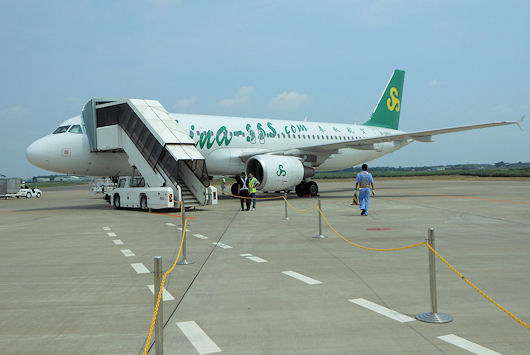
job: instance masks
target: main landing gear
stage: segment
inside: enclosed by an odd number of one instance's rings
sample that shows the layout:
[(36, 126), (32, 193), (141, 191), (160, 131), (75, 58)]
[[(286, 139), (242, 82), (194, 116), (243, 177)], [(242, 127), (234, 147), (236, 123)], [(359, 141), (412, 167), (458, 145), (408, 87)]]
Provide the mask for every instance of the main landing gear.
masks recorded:
[(232, 183), (231, 190), (231, 194), (234, 195), (238, 195), (238, 184), (237, 182), (233, 184)]
[(312, 196), (316, 196), (318, 193), (318, 186), (316, 182), (312, 181), (307, 181), (309, 182), (302, 182), (298, 185), (295, 188), (296, 194), (301, 197), (309, 195)]

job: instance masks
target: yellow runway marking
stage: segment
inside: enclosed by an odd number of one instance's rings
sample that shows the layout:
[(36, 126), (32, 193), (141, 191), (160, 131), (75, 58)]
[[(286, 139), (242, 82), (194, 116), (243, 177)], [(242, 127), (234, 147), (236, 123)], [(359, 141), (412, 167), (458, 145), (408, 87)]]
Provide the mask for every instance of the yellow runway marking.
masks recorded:
[[(165, 216), (181, 218), (181, 215), (169, 214), (164, 213), (160, 213), (152, 212), (152, 214), (161, 215)], [(194, 220), (199, 219), (196, 217), (184, 217), (187, 219)]]

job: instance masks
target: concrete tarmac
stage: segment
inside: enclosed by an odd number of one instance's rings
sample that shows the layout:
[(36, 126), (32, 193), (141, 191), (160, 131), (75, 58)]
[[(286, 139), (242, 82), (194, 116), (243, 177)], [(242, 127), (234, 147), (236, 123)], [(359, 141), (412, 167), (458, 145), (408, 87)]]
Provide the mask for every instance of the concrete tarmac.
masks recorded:
[[(302, 213), (288, 208), (289, 221), (284, 221), (284, 200), (258, 201), (256, 211), (242, 212), (238, 200), (223, 197), (217, 206), (209, 206), (188, 212), (187, 258), (195, 263), (176, 267), (166, 282), (168, 300), (163, 302), (165, 354), (204, 354), (219, 351), (230, 354), (377, 354), (381, 353), (446, 354), (484, 353), (488, 350), (506, 354), (529, 354), (530, 331), (492, 304), (437, 259), (438, 311), (453, 315), (453, 323), (431, 324), (414, 320), (414, 314), (430, 311), (428, 252), (424, 245), (401, 251), (368, 251), (349, 244), (323, 224), (324, 239), (311, 238), (319, 233), (317, 211)], [(88, 195), (88, 189), (46, 189), (41, 199), (0, 200), (0, 346), (2, 354), (136, 354), (142, 352), (153, 313), (153, 295), (147, 286), (153, 284), (153, 256), (163, 256), (164, 271), (174, 262), (180, 235), (180, 212), (148, 213), (135, 210), (113, 210), (101, 199)], [(376, 180), (376, 197), (370, 200), (369, 216), (360, 217), (358, 206), (352, 206), (352, 181), (319, 181), (322, 209), (330, 224), (346, 239), (372, 248), (393, 248), (424, 242), (429, 227), (435, 227), (436, 247), (440, 254), (473, 283), (522, 321), (530, 324), (530, 181), (511, 181), (480, 180)], [(314, 207), (317, 198), (298, 198), (291, 193), (289, 200), (298, 210)], [(372, 310), (378, 305), (387, 308), (385, 315)]]

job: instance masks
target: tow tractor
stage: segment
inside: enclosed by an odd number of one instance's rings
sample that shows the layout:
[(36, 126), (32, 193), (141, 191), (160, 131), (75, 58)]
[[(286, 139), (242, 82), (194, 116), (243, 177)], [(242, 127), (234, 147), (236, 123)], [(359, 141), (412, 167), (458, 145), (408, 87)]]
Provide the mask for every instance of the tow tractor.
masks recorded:
[(30, 198), (34, 197), (39, 198), (42, 196), (42, 191), (39, 189), (35, 188), (23, 187), (25, 188), (21, 188), (14, 196), (17, 198), (25, 197), (26, 198)]
[(174, 208), (175, 206), (174, 202), (175, 198), (173, 189), (170, 187), (149, 187), (145, 186), (144, 178), (140, 176), (121, 176), (118, 181), (118, 186), (110, 192), (110, 203), (115, 209), (126, 208), (139, 208), (143, 210), (156, 209), (161, 209)]

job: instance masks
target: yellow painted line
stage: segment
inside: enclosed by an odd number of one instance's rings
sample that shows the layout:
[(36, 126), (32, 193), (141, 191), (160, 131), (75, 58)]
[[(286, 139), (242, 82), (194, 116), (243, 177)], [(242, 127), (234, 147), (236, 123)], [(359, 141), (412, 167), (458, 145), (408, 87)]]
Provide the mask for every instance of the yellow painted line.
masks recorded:
[[(152, 214), (161, 215), (165, 216), (181, 218), (181, 215), (177, 215), (171, 214), (162, 213), (152, 212)], [(185, 219), (195, 220), (199, 218), (197, 217), (185, 217)]]

